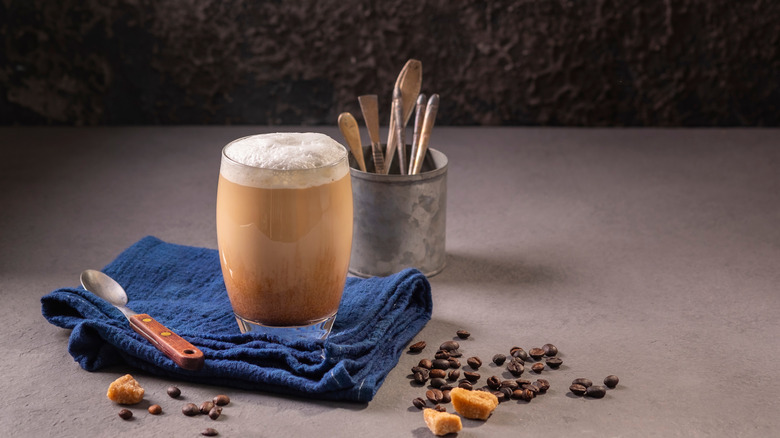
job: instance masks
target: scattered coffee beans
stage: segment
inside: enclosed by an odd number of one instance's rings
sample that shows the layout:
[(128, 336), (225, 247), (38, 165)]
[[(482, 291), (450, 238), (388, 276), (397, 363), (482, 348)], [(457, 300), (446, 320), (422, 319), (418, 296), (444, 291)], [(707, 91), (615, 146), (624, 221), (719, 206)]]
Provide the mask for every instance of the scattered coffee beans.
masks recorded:
[(218, 435), (218, 431), (216, 429), (210, 428), (205, 428), (201, 433), (201, 435), (206, 436), (216, 436)]
[(539, 387), (540, 391), (544, 393), (545, 392), (550, 388), (550, 383), (548, 380), (544, 379), (537, 379), (534, 383), (534, 385)]
[(451, 401), (451, 390), (449, 389), (445, 389), (447, 390), (442, 390), (442, 398), (441, 403), (450, 403)]
[(133, 416), (133, 412), (128, 409), (124, 408), (120, 410), (118, 414), (120, 418), (124, 420), (128, 420), (132, 418)]
[(584, 395), (587, 389), (588, 388), (583, 385), (575, 383), (573, 383), (569, 388), (569, 390), (574, 394), (579, 396)]
[(504, 380), (500, 383), (500, 387), (504, 388), (508, 388), (512, 390), (518, 389), (519, 385), (517, 381), (515, 380)]
[(572, 384), (579, 384), (587, 388), (593, 385), (593, 383), (590, 379), (584, 378), (577, 378), (572, 381)]
[(533, 348), (529, 350), (528, 355), (534, 359), (535, 360), (540, 360), (545, 354), (544, 350), (540, 348)]
[(605, 378), (603, 382), (607, 387), (611, 389), (616, 387), (619, 382), (619, 380), (618, 376), (614, 375), (610, 375)]
[(598, 398), (603, 398), (606, 394), (606, 387), (599, 385), (594, 385), (589, 387), (588, 387), (585, 393), (585, 397)]
[(502, 387), (497, 391), (503, 394), (503, 398), (499, 396), (499, 401), (508, 401), (511, 397), (513, 393), (514, 390), (510, 388), (506, 387)]
[(433, 368), (432, 361), (428, 359), (422, 359), (418, 364), (419, 367), (429, 369), (429, 370)]
[(460, 388), (468, 390), (473, 390), (473, 386), (472, 383), (465, 379), (460, 381), (459, 380), (458, 387)]
[(474, 370), (478, 370), (482, 365), (482, 360), (478, 357), (469, 357), (467, 360), (467, 364)]
[(426, 346), (426, 342), (424, 341), (419, 341), (409, 346), (409, 351), (413, 353), (418, 353), (422, 351)]
[(456, 358), (452, 357), (448, 359), (448, 360), (450, 367), (451, 368), (456, 369), (460, 367), (461, 365), (460, 361)]
[(412, 400), (412, 402), (413, 406), (417, 407), (419, 409), (423, 409), (427, 404), (426, 400), (420, 397), (418, 397)]
[(200, 414), (200, 410), (198, 406), (193, 403), (186, 403), (182, 408), (182, 413), (185, 415), (190, 416), (194, 416)]
[(545, 360), (545, 363), (552, 369), (558, 369), (561, 365), (563, 363), (562, 359), (561, 359), (557, 357), (550, 357)]
[(495, 354), (492, 359), (493, 363), (499, 366), (503, 365), (506, 360), (506, 356), (503, 354)]
[(455, 381), (459, 379), (460, 375), (460, 371), (458, 369), (454, 369), (448, 372), (447, 379), (450, 381)]
[(438, 404), (434, 406), (433, 409), (439, 412), (446, 412), (446, 408), (443, 406), (439, 404)]
[(209, 418), (212, 420), (217, 420), (220, 416), (222, 412), (222, 407), (217, 406), (213, 406), (208, 413)]
[(534, 363), (531, 367), (532, 371), (533, 371), (538, 374), (539, 373), (540, 373), (544, 370), (545, 366), (545, 364), (540, 362), (536, 362), (538, 363)]
[(515, 382), (521, 387), (524, 385), (528, 385), (532, 383), (531, 380), (520, 378), (518, 379), (516, 379)]
[(174, 398), (178, 398), (181, 394), (181, 390), (178, 387), (174, 386), (169, 386), (167, 389), (167, 393), (170, 397)]
[(558, 350), (556, 346), (548, 343), (549, 344), (544, 344), (542, 347), (543, 352), (544, 350), (544, 355), (550, 357), (556, 356), (558, 354)]
[(153, 415), (158, 415), (162, 413), (162, 409), (160, 405), (156, 404), (154, 404), (148, 407), (148, 412)]
[(494, 390), (498, 390), (501, 385), (501, 381), (499, 377), (497, 376), (492, 376), (488, 378), (486, 382), (488, 386), (489, 387)]
[(510, 355), (515, 358), (521, 359), (523, 361), (527, 361), (529, 356), (527, 352), (523, 349), (519, 347), (513, 347), (510, 351)]
[(471, 333), (465, 330), (458, 330), (456, 333), (457, 337), (461, 339), (465, 339), (469, 338), (470, 334)]
[(214, 407), (214, 403), (211, 401), (205, 401), (200, 405), (199, 410), (201, 414), (207, 415), (212, 408)]
[(442, 378), (434, 378), (430, 379), (430, 385), (434, 388), (440, 388), (446, 385), (446, 381)]

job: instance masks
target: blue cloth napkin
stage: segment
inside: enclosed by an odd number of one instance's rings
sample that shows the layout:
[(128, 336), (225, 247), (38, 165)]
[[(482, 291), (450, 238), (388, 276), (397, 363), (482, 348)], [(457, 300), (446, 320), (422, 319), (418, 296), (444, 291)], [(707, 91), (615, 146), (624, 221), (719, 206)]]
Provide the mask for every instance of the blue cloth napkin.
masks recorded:
[(425, 276), (415, 269), (407, 269), (391, 276), (365, 279), (348, 278), (333, 330), (326, 340), (300, 340), (284, 342), (270, 336), (240, 333), (227, 296), (216, 250), (171, 244), (149, 236), (129, 247), (102, 270), (126, 288), (129, 299), (128, 306), (138, 313), (147, 313), (202, 350), (205, 356), (205, 366), (199, 371), (184, 370), (131, 329), (125, 316), (110, 304), (79, 287), (58, 289), (42, 297), (42, 314), (49, 322), (63, 328), (72, 329), (67, 350), (84, 369), (92, 371), (113, 365), (125, 363), (156, 375), (187, 381), (296, 395), (312, 398), (366, 402), (371, 400), (407, 345), (430, 319), (432, 308), (430, 286)]

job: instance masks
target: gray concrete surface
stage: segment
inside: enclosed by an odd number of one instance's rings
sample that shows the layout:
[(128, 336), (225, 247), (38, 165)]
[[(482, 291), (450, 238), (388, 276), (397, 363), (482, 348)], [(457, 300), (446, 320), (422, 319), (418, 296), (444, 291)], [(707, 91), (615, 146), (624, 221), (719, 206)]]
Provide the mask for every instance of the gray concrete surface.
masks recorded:
[[(513, 401), (500, 405), (487, 422), (465, 421), (460, 437), (531, 436), (579, 437), (774, 436), (780, 432), (780, 324), (780, 130), (436, 128), (431, 142), (450, 157), (446, 270), (433, 279), (434, 317), (417, 338), (433, 345), (452, 338), (457, 329), (470, 330), (472, 338), (461, 343), (464, 354), (486, 358), (517, 345), (527, 349), (550, 342), (559, 346), (564, 363), (560, 370), (542, 372), (552, 385), (549, 393), (527, 404)], [(424, 392), (408, 382), (409, 369), (422, 357), (404, 354), (372, 402), (365, 404), (326, 402), (179, 382), (187, 401), (201, 402), (220, 392), (231, 395), (233, 401), (219, 421), (185, 417), (179, 412), (182, 402), (169, 399), (164, 390), (172, 382), (123, 366), (92, 373), (80, 369), (67, 352), (68, 332), (48, 324), (40, 314), (39, 297), (60, 286), (76, 286), (81, 269), (103, 266), (130, 244), (148, 234), (176, 243), (216, 248), (214, 209), (220, 147), (229, 140), (269, 128), (237, 127), (93, 128), (0, 128), (0, 299), (3, 324), (0, 339), (0, 383), (6, 401), (0, 427), (7, 436), (96, 436), (193, 437), (210, 425), (224, 436), (275, 437), (300, 436), (431, 436), (411, 400)], [(155, 418), (136, 406), (134, 421), (119, 420), (117, 407), (104, 397), (109, 382), (129, 371), (147, 388), (146, 403), (161, 403), (165, 414)], [(573, 397), (566, 388), (575, 376), (600, 380), (608, 374), (619, 374), (622, 383), (599, 401)], [(313, 128), (339, 138), (336, 128)], [(500, 371), (486, 365), (482, 378)]]

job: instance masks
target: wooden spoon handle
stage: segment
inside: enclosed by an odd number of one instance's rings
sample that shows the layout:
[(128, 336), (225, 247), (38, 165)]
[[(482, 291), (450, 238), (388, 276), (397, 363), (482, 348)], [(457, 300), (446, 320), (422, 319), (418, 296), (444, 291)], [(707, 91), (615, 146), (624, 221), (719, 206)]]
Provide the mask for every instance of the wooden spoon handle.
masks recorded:
[(155, 345), (155, 346), (178, 365), (182, 368), (189, 370), (199, 370), (204, 365), (204, 355), (199, 349), (170, 330), (147, 314), (137, 314), (129, 317), (130, 324), (133, 329)]
[(356, 120), (349, 112), (339, 114), (338, 121), (339, 128), (356, 160), (361, 171), (366, 172), (366, 168), (363, 153), (359, 130)]

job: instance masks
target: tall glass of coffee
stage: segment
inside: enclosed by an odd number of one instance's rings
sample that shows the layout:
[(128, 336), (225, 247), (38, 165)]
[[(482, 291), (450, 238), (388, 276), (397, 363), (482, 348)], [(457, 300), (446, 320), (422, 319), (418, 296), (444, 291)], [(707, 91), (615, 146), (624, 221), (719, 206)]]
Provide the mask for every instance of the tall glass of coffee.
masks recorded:
[(223, 147), (218, 187), (216, 219), (220, 262), (228, 295), (241, 332), (261, 332), (287, 339), (301, 337), (325, 338), (329, 333), (336, 316), (347, 274), (351, 249), (353, 216), (351, 181), (346, 149), (328, 136), (315, 133), (277, 133), (249, 136), (234, 141)]

